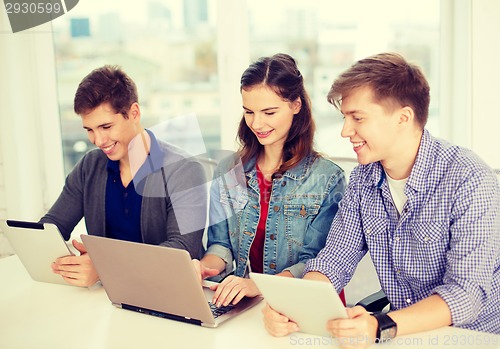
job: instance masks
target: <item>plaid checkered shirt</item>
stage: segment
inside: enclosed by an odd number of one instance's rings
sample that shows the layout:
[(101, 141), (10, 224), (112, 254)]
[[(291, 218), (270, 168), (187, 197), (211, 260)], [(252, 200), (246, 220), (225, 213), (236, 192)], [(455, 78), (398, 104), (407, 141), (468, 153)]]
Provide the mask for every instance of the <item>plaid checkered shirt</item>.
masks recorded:
[(424, 130), (416, 160), (404, 190), (407, 200), (400, 216), (394, 205), (383, 169), (379, 162), (356, 167), (351, 174), (347, 189), (330, 229), (326, 244), (315, 259), (309, 261), (304, 272), (317, 271), (327, 276), (339, 292), (349, 281), (358, 263), (366, 253), (370, 253), (382, 287), (390, 302), (392, 310), (404, 308), (434, 294), (438, 294), (449, 306), (454, 326), (500, 334), (500, 189), (498, 180), (492, 169), (471, 151), (432, 137), (428, 131)]

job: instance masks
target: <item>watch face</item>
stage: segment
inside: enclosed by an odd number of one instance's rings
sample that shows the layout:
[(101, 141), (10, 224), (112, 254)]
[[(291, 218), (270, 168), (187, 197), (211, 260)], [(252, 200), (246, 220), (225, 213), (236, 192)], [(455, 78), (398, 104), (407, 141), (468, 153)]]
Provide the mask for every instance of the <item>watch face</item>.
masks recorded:
[(389, 340), (395, 338), (396, 336), (397, 327), (395, 326), (393, 326), (386, 329), (381, 330), (380, 335), (380, 340), (381, 342)]

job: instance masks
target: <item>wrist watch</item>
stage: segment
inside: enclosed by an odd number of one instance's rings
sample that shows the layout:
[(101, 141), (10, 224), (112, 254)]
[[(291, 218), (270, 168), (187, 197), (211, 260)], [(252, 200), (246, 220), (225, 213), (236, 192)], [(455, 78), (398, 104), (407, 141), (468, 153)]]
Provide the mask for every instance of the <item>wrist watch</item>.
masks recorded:
[(382, 343), (392, 339), (396, 337), (397, 331), (397, 325), (390, 316), (384, 313), (380, 313), (376, 314), (371, 314), (378, 320), (378, 325), (376, 335), (376, 343)]

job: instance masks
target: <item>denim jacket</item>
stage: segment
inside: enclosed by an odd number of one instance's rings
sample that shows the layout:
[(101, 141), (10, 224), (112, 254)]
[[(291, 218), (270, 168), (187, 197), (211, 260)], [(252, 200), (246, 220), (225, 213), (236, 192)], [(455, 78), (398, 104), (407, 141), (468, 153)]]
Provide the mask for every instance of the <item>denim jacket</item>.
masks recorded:
[[(278, 178), (273, 179), (266, 226), (263, 256), (263, 273), (268, 274), (276, 274), (288, 269), (295, 277), (300, 277), (308, 260), (315, 257), (324, 244), (333, 219), (338, 209), (338, 204), (343, 196), (346, 182), (343, 170), (333, 162), (320, 156), (316, 157), (309, 155), (291, 169)], [(207, 253), (217, 255), (226, 262), (226, 270), (221, 273), (222, 277), (233, 271), (235, 276), (245, 277), (248, 272), (250, 247), (255, 236), (260, 214), (260, 193), (254, 159), (243, 165), (237, 156), (232, 156), (221, 161), (215, 172), (211, 187)], [(233, 260), (236, 268), (233, 270)]]

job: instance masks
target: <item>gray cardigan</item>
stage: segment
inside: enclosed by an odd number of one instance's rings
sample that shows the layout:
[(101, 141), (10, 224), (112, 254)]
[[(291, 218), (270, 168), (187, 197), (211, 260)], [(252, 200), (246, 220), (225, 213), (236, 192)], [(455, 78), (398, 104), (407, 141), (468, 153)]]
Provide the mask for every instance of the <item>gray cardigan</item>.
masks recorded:
[[(143, 196), (141, 211), (141, 233), (143, 243), (167, 246), (187, 250), (193, 258), (201, 258), (203, 254), (202, 238), (206, 222), (208, 196), (207, 183), (204, 169), (201, 163), (177, 147), (157, 140), (150, 131), (152, 141), (149, 163), (148, 172), (140, 174), (141, 179), (136, 183), (137, 175), (134, 179), (136, 190)], [(83, 216), (89, 235), (106, 236), (105, 207), (105, 197), (108, 172), (107, 168), (108, 158), (99, 148), (88, 152), (77, 164), (66, 179), (64, 188), (57, 200), (40, 222), (54, 223), (60, 230), (64, 238), (68, 240), (74, 228)]]

